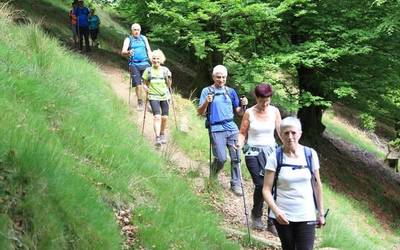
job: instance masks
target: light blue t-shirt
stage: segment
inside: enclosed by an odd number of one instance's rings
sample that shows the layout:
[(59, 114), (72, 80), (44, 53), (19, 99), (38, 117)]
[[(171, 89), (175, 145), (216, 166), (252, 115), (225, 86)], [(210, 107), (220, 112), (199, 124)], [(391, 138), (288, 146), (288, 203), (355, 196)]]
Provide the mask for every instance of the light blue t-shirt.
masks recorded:
[(89, 16), (88, 19), (89, 25), (89, 29), (92, 30), (97, 29), (99, 27), (100, 21), (99, 17), (96, 15), (92, 15), (94, 16)]
[(221, 88), (215, 88), (214, 86), (210, 86), (203, 89), (200, 97), (199, 106), (203, 105), (207, 98), (207, 97), (210, 92), (214, 94), (213, 102), (211, 104), (210, 108), (211, 132), (228, 131), (238, 131), (238, 127), (233, 120), (234, 116), (234, 111), (239, 105), (239, 98), (235, 90), (231, 88), (225, 86)]
[(148, 65), (149, 66), (150, 66), (148, 62), (149, 60), (147, 53), (146, 42), (145, 44), (146, 37), (140, 34), (137, 38), (131, 35), (129, 37), (130, 41), (129, 50), (134, 48), (134, 54), (129, 59), (129, 65), (144, 66)]

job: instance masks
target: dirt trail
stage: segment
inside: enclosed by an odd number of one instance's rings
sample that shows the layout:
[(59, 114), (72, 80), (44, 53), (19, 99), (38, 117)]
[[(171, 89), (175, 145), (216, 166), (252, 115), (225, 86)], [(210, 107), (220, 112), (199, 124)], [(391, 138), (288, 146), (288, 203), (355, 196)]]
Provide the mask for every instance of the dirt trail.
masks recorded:
[[(219, 176), (219, 182), (224, 190), (222, 199), (216, 198), (211, 199), (214, 208), (223, 215), (223, 225), (220, 226), (225, 229), (230, 237), (235, 238), (239, 237), (240, 231), (246, 230), (246, 220), (243, 203), (243, 198), (235, 195), (229, 191), (230, 183), (229, 185), (230, 177), (221, 173)], [(195, 161), (186, 156), (173, 141), (169, 141), (158, 150), (154, 145), (154, 149), (164, 156), (164, 158), (174, 165), (174, 169), (179, 169), (180, 173), (184, 176), (190, 171), (198, 171), (201, 175), (193, 179), (193, 191), (199, 194), (206, 192), (207, 179), (209, 173), (207, 163)], [(100, 65), (104, 76), (108, 81), (110, 85), (115, 92), (124, 102), (128, 104), (129, 96), (129, 75), (124, 71), (111, 65)], [(278, 238), (266, 231), (260, 231), (252, 230), (251, 234), (271, 247), (268, 249), (274, 249), (280, 247), (280, 242)], [(136, 106), (136, 97), (134, 91), (131, 92), (130, 108), (131, 120), (142, 130), (144, 111), (137, 111)], [(144, 135), (148, 140), (151, 145), (154, 144), (155, 138), (153, 128), (152, 114), (147, 111), (144, 128)], [(251, 208), (253, 204), (252, 200), (253, 186), (252, 181), (245, 181), (244, 186), (248, 213), (250, 214)], [(171, 112), (169, 119), (169, 127), (175, 126), (173, 116)], [(251, 223), (250, 218), (249, 214), (249, 223)], [(225, 167), (229, 167), (227, 163)]]

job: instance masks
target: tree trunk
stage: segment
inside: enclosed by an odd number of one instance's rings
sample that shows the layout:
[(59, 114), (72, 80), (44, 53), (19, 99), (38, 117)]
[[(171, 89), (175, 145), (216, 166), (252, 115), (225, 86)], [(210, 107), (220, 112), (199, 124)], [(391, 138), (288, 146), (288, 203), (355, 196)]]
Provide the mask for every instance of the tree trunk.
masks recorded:
[[(321, 136), (325, 129), (325, 127), (322, 123), (323, 107), (314, 105), (307, 107), (302, 107), (298, 112), (298, 116), (302, 123), (303, 137), (306, 137), (314, 142), (313, 138)], [(300, 66), (298, 69), (299, 88), (301, 92), (307, 91), (314, 95), (318, 96), (322, 96), (322, 92), (319, 87), (318, 81), (318, 77), (314, 69), (305, 68), (304, 66)]]

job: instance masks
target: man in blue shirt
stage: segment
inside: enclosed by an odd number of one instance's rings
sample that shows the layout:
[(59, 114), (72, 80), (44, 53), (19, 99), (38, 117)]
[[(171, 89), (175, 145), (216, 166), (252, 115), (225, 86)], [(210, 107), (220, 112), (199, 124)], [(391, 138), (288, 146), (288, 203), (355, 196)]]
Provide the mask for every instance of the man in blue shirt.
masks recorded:
[(149, 61), (149, 56), (151, 53), (151, 49), (147, 38), (143, 35), (141, 35), (141, 26), (135, 22), (131, 27), (131, 35), (125, 38), (121, 54), (129, 57), (128, 64), (131, 76), (131, 86), (135, 87), (135, 91), (138, 99), (138, 110), (143, 110), (142, 88), (143, 90), (142, 79), (142, 75), (145, 69), (150, 66)]
[(238, 157), (240, 157), (235, 146), (237, 143), (239, 130), (233, 119), (235, 113), (242, 116), (248, 101), (246, 97), (241, 98), (240, 100), (235, 90), (226, 86), (227, 70), (225, 66), (221, 65), (218, 65), (214, 67), (212, 75), (213, 81), (212, 85), (203, 89), (201, 93), (198, 111), (200, 115), (207, 115), (207, 121), (209, 128), (210, 143), (212, 144), (214, 159), (210, 167), (210, 178), (216, 178), (219, 171), (223, 168), (224, 164), (227, 159), (226, 148), (228, 148), (231, 160), (231, 190), (237, 195), (242, 195), (241, 187), (240, 186), (241, 182)]
[(77, 18), (77, 30), (79, 38), (79, 48), (82, 52), (83, 42), (83, 37), (85, 41), (86, 52), (90, 52), (89, 37), (89, 24), (88, 22), (89, 10), (88, 8), (84, 6), (83, 0), (78, 0), (78, 7), (76, 8), (74, 13)]

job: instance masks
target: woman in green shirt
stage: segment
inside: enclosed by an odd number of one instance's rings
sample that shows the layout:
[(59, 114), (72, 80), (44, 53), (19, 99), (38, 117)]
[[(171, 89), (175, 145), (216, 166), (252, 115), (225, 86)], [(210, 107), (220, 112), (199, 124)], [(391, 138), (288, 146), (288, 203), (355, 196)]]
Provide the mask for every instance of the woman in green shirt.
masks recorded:
[(166, 60), (164, 53), (160, 49), (152, 51), (151, 56), (151, 60), (152, 66), (147, 68), (142, 75), (144, 82), (148, 88), (148, 99), (150, 103), (154, 118), (153, 126), (156, 137), (156, 146), (160, 146), (166, 143), (165, 131), (167, 127), (167, 123), (169, 111), (170, 90), (172, 82), (171, 73), (169, 69), (165, 66), (161, 66)]

